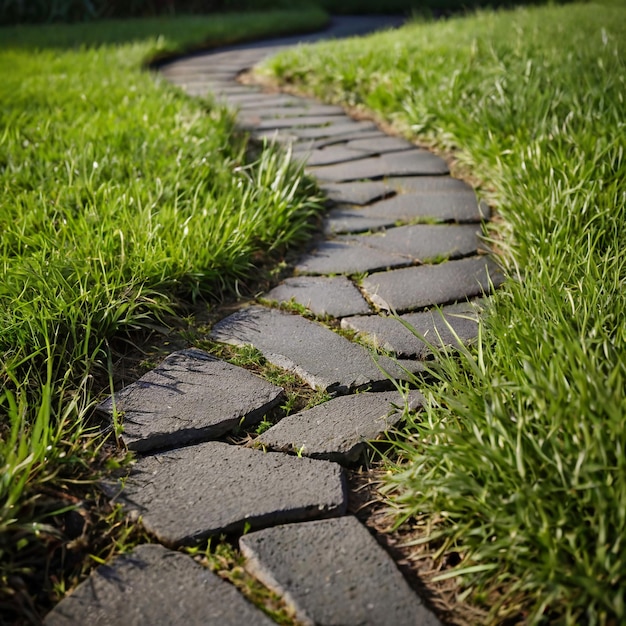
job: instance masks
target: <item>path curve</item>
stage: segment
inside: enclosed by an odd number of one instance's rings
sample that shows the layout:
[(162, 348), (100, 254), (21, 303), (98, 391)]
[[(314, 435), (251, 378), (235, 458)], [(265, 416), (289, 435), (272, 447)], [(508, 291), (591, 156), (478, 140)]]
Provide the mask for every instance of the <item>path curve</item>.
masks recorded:
[[(371, 122), (352, 120), (342, 108), (235, 82), (239, 73), (287, 46), (399, 25), (399, 18), (335, 18), (326, 32), (237, 46), (181, 58), (161, 66), (162, 75), (194, 97), (209, 92), (238, 111), (238, 124), (259, 139), (268, 138), (291, 146), (295, 158), (301, 159), (325, 192), (330, 208), (324, 219), (324, 235), (298, 260), (293, 274), (255, 303), (216, 323), (211, 336), (219, 342), (257, 347), (271, 363), (299, 374), (312, 388), (328, 390), (334, 399), (284, 419), (257, 438), (255, 448), (237, 446), (218, 440), (239, 424), (256, 424), (282, 400), (282, 389), (195, 348), (172, 353), (160, 366), (114, 396), (117, 411), (124, 411), (126, 445), (139, 457), (121, 492), (119, 483), (108, 487), (130, 512), (138, 517), (161, 545), (144, 545), (98, 569), (46, 617), (45, 624), (268, 624), (272, 621), (243, 598), (237, 590), (174, 549), (226, 533), (237, 535), (250, 572), (284, 598), (302, 624), (434, 625), (440, 622), (401, 575), (393, 560), (356, 517), (347, 514), (348, 490), (344, 468), (359, 463), (368, 440), (376, 439), (402, 418), (401, 404), (418, 411), (423, 399), (416, 390), (402, 396), (390, 381), (420, 371), (431, 352), (428, 344), (449, 345), (475, 338), (477, 308), (471, 300), (482, 297), (502, 279), (480, 244), (481, 223), (490, 216), (467, 184), (451, 177), (444, 160), (399, 138), (386, 135)], [(323, 318), (394, 355), (373, 361), (367, 349), (321, 324)], [(274, 305), (297, 305), (313, 314), (304, 316)], [(107, 414), (113, 411), (113, 398), (99, 407)], [(421, 338), (410, 332), (403, 322), (413, 325)]]

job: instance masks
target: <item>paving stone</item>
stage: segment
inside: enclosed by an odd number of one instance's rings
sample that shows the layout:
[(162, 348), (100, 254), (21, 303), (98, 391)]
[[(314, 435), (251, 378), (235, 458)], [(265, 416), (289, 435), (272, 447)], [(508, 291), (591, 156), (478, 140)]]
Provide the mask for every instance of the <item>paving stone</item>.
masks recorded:
[(297, 135), (301, 139), (318, 139), (343, 135), (347, 133), (353, 133), (362, 131), (377, 130), (375, 124), (368, 122), (360, 122), (351, 120), (347, 117), (345, 120), (325, 126), (326, 127), (300, 129), (296, 128), (292, 129), (293, 134)]
[(380, 154), (388, 152), (394, 152), (415, 149), (414, 145), (403, 139), (385, 135), (384, 137), (378, 138), (352, 140), (346, 144), (346, 147), (352, 150), (368, 153), (375, 153)]
[(420, 220), (453, 221), (474, 223), (489, 219), (490, 215), (489, 207), (483, 203), (478, 204), (474, 192), (434, 192), (399, 194), (379, 201), (372, 205), (362, 208), (343, 206), (333, 209), (326, 215), (324, 231), (331, 233), (359, 232), (393, 226), (398, 223)]
[(345, 112), (343, 108), (339, 106), (320, 104), (314, 104), (298, 103), (298, 105), (277, 107), (265, 107), (258, 110), (254, 113), (261, 119), (286, 118), (302, 116), (344, 116)]
[(377, 200), (393, 195), (396, 191), (388, 185), (380, 181), (360, 181), (358, 182), (332, 184), (322, 184), (321, 189), (331, 201), (338, 203), (344, 203), (358, 205), (366, 205)]
[[(241, 310), (216, 324), (210, 335), (215, 340), (236, 345), (254, 345), (271, 363), (300, 375), (314, 389), (322, 389), (337, 393), (346, 393), (354, 389), (368, 385), (375, 389), (389, 385), (388, 377), (383, 374), (366, 349), (350, 341), (319, 324), (296, 315), (291, 315), (278, 310), (259, 307), (252, 307)], [(404, 380), (408, 377), (406, 371), (388, 358), (380, 357), (377, 363), (393, 378)], [(421, 365), (413, 362), (402, 364), (412, 372), (421, 371)]]
[(115, 495), (132, 517), (141, 517), (144, 527), (167, 546), (195, 543), (208, 537), (226, 533), (243, 532), (245, 526), (260, 528), (275, 524), (340, 515), (346, 510), (346, 491), (341, 466), (330, 462), (261, 451), (220, 442), (207, 442), (138, 458), (122, 489), (117, 485), (102, 486), (109, 495)]
[[(405, 401), (398, 391), (373, 393), (369, 392), (335, 398), (305, 411), (285, 417), (277, 424), (258, 437), (255, 442), (274, 450), (285, 452), (296, 452), (306, 456), (334, 461), (344, 464), (352, 463), (359, 458), (368, 442), (378, 438), (402, 419)], [(417, 391), (410, 391), (407, 399), (409, 408), (413, 410), (422, 405), (423, 397)]]
[(383, 139), (388, 136), (376, 128), (368, 130), (359, 130), (348, 132), (331, 137), (327, 137), (320, 139), (302, 139), (295, 147), (296, 151), (310, 152), (310, 151), (332, 146), (338, 146), (352, 140), (369, 139), (374, 139), (378, 138)]
[(169, 550), (157, 544), (139, 545), (128, 553), (117, 557), (108, 564), (99, 567), (47, 615), (43, 622), (45, 626), (74, 626), (78, 624), (89, 624), (93, 626), (177, 626), (181, 624), (188, 626), (238, 626), (243, 623), (265, 626), (275, 624), (264, 613), (246, 600), (236, 588), (186, 555)]
[[(476, 225), (408, 225), (389, 229), (383, 232), (370, 235), (345, 236), (337, 239), (333, 242), (347, 242), (366, 247), (406, 256), (415, 261), (423, 262), (446, 258), (458, 258), (476, 253), (481, 244), (479, 237), (481, 231)], [(363, 256), (367, 256), (370, 252), (365, 252)]]
[(257, 130), (287, 129), (312, 128), (326, 128), (338, 123), (338, 120), (348, 119), (341, 116), (312, 116), (308, 115), (306, 116), (283, 118), (272, 118), (264, 119), (254, 126)]
[(425, 265), (382, 272), (372, 274), (362, 281), (362, 288), (371, 302), (381, 309), (402, 312), (418, 309), (430, 306), (465, 300), (488, 292), (490, 288), (489, 279), (497, 286), (502, 282), (502, 276), (496, 265), (484, 255), (455, 261), (450, 261), (436, 265)]
[(370, 308), (358, 289), (346, 277), (340, 276), (333, 277), (319, 276), (303, 276), (286, 279), (283, 283), (264, 295), (265, 298), (283, 303), (293, 301), (307, 308), (319, 316), (343, 317), (349, 315), (370, 314)]
[(242, 100), (231, 103), (241, 110), (258, 109), (262, 109), (263, 107), (296, 105), (299, 101), (294, 97), (282, 94), (267, 94), (259, 93), (256, 99), (250, 99)]
[(380, 156), (362, 159), (339, 164), (311, 168), (310, 172), (322, 182), (346, 182), (354, 180), (383, 178), (389, 176), (419, 175), (448, 174), (447, 164), (440, 158), (425, 150), (416, 149), (399, 153), (384, 154)]
[[(477, 336), (477, 310), (470, 304), (463, 304), (444, 307), (440, 310), (435, 310), (401, 315), (400, 319), (412, 326), (418, 334), (434, 347), (458, 347), (460, 342), (465, 345)], [(373, 344), (383, 349), (394, 353), (401, 358), (412, 358), (425, 359), (430, 357), (432, 353), (428, 345), (411, 331), (398, 318), (376, 315), (347, 317), (341, 320), (342, 328), (356, 331), (359, 335), (367, 337)]]
[(387, 268), (404, 266), (412, 264), (413, 260), (408, 256), (372, 247), (367, 249), (355, 242), (331, 240), (320, 243), (313, 252), (302, 257), (294, 269), (301, 274), (355, 274)]
[(434, 626), (440, 624), (408, 585), (390, 557), (356, 518), (349, 516), (330, 520), (286, 525), (245, 535), (239, 542), (242, 551), (247, 560), (246, 568), (260, 580), (283, 596), (288, 604), (294, 608), (298, 620), (307, 625), (342, 626)]
[(472, 187), (463, 181), (447, 176), (404, 176), (400, 177), (390, 176), (385, 180), (386, 184), (399, 193), (407, 193), (444, 192), (454, 192), (458, 191), (465, 192), (473, 192)]
[[(167, 446), (175, 446), (194, 441), (218, 437), (243, 423), (255, 424), (282, 399), (283, 390), (241, 368), (215, 358), (199, 350), (190, 349), (170, 354), (161, 365), (146, 374), (139, 380), (115, 394), (115, 409), (124, 415), (124, 432), (121, 438), (130, 450), (144, 451)], [(98, 407), (111, 416), (113, 410), (113, 399), (109, 398)]]
[(326, 148), (315, 150), (303, 157), (308, 166), (318, 166), (348, 162), (362, 159), (364, 153), (348, 149), (342, 144), (338, 144)]

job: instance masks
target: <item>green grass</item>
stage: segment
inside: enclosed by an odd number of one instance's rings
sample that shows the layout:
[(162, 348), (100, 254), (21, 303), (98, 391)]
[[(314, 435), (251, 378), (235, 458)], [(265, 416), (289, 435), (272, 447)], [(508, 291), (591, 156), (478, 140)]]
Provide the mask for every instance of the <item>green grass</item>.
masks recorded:
[(234, 132), (232, 113), (207, 101), (192, 100), (140, 68), (148, 59), (201, 42), (217, 44), (241, 38), (318, 25), (326, 18), (320, 11), (306, 13), (250, 14), (201, 19), (197, 17), (86, 25), (0, 29), (0, 233), (0, 594), (0, 612), (37, 613), (38, 607), (62, 593), (66, 584), (56, 567), (59, 560), (79, 571), (93, 546), (78, 546), (73, 554), (62, 521), (70, 508), (77, 506), (77, 492), (90, 497), (84, 485), (121, 461), (90, 417), (97, 393), (105, 387), (115, 353), (139, 331), (150, 331), (182, 304), (199, 298), (214, 301), (243, 289), (265, 259), (304, 239), (318, 207), (300, 171), (275, 149), (264, 149), (254, 162), (248, 162), (246, 138)]
[(457, 577), (470, 599), (487, 607), (496, 623), (511, 614), (530, 623), (617, 624), (626, 621), (626, 240), (625, 77), (626, 9), (622, 1), (479, 14), (438, 23), (414, 23), (400, 32), (284, 52), (267, 69), (283, 81), (329, 100), (360, 106), (444, 152), (455, 153), (457, 174), (470, 174), (503, 219), (493, 233), (509, 278), (490, 306), (476, 347), (461, 355), (442, 355), (434, 371), (438, 382), (425, 390), (430, 400), (428, 411), (408, 425), (387, 488), (390, 501), (397, 507), (398, 523), (420, 521), (438, 555), (460, 553), (461, 565), (444, 575)]

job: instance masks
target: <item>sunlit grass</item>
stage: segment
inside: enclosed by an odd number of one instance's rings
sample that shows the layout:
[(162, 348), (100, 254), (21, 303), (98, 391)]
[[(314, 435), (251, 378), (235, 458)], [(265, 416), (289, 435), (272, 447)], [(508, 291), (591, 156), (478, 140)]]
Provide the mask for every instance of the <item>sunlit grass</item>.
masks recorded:
[[(140, 67), (153, 56), (209, 40), (214, 44), (299, 27), (310, 28), (325, 19), (320, 12), (106, 23), (60, 27), (0, 29), (0, 288), (0, 613), (31, 602), (27, 593), (40, 593), (37, 603), (55, 594), (47, 569), (47, 546), (66, 541), (57, 523), (64, 510), (76, 504), (72, 485), (92, 481), (107, 467), (100, 452), (103, 441), (97, 423), (89, 422), (94, 402), (94, 374), (101, 390), (111, 366), (111, 345), (139, 330), (149, 330), (177, 309), (178, 304), (201, 298), (214, 302), (255, 280), (255, 266), (306, 236), (318, 206), (311, 198), (312, 190), (286, 156), (269, 146), (249, 163), (246, 138), (234, 130), (232, 113), (207, 101), (191, 100)], [(56, 571), (56, 589), (65, 588)]]
[(437, 23), (416, 23), (399, 32), (287, 52), (269, 63), (270, 70), (282, 80), (331, 100), (362, 106), (442, 151), (455, 153), (457, 173), (470, 174), (504, 220), (493, 233), (510, 278), (488, 308), (477, 347), (459, 356), (442, 354), (434, 370), (438, 383), (423, 390), (430, 399), (428, 410), (408, 424), (387, 488), (401, 523), (423, 520), (440, 555), (458, 551), (462, 559), (455, 575), (469, 597), (490, 609), (496, 622), (511, 614), (532, 623), (553, 620), (573, 624), (618, 624), (626, 619), (626, 262), (625, 64), (626, 12), (623, 1), (484, 14)]

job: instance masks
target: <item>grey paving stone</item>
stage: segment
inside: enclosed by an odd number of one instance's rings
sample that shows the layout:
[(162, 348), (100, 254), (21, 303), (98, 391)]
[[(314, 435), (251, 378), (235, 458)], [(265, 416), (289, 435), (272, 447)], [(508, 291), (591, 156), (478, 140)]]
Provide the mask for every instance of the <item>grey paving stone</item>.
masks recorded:
[(332, 146), (339, 146), (351, 140), (370, 139), (374, 139), (378, 138), (383, 139), (388, 136), (376, 128), (368, 130), (359, 130), (343, 133), (335, 136), (318, 139), (302, 139), (295, 147), (296, 151), (310, 151)]
[(307, 308), (319, 316), (343, 317), (349, 315), (368, 314), (370, 310), (368, 304), (353, 283), (343, 276), (330, 277), (322, 276), (303, 276), (286, 279), (283, 283), (264, 295), (265, 298), (283, 303), (293, 301)]
[(345, 116), (315, 116), (308, 115), (304, 116), (283, 118), (270, 118), (262, 120), (254, 126), (255, 129), (260, 130), (287, 129), (314, 128), (325, 128), (337, 124), (346, 119)]
[(428, 311), (401, 315), (400, 319), (409, 324), (426, 342), (417, 336), (397, 318), (374, 315), (347, 317), (341, 320), (342, 328), (356, 331), (362, 336), (366, 336), (374, 345), (394, 353), (399, 357), (425, 359), (431, 356), (430, 344), (436, 347), (458, 347), (460, 342), (466, 344), (477, 336), (477, 313), (472, 304), (465, 304), (443, 307), (440, 311), (435, 309)]
[(106, 492), (112, 495), (114, 488), (120, 492), (117, 498), (132, 517), (141, 517), (144, 527), (167, 546), (193, 543), (208, 537), (231, 532), (243, 532), (245, 526), (260, 528), (275, 524), (340, 515), (346, 510), (346, 491), (341, 467), (331, 462), (262, 451), (219, 442), (207, 442), (138, 458), (121, 491), (118, 486), (104, 485)]
[(436, 265), (425, 265), (382, 272), (372, 274), (362, 281), (362, 288), (371, 302), (382, 309), (401, 312), (424, 308), (430, 306), (464, 300), (490, 292), (489, 278), (497, 287), (502, 281), (502, 276), (496, 265), (484, 255), (455, 261), (450, 261)]
[(363, 131), (377, 130), (375, 124), (368, 122), (353, 121), (346, 117), (343, 121), (327, 125), (326, 127), (299, 129), (296, 128), (291, 131), (301, 139), (317, 139), (340, 136), (349, 133), (353, 133)]
[(329, 212), (325, 220), (325, 231), (329, 233), (341, 233), (373, 230), (418, 220), (452, 221), (474, 223), (489, 219), (490, 215), (489, 207), (483, 203), (479, 205), (473, 192), (433, 192), (398, 194), (390, 198), (384, 199), (364, 208), (345, 206), (337, 207)]
[(302, 257), (300, 261), (295, 267), (295, 271), (301, 274), (344, 274), (348, 275), (388, 268), (410, 265), (413, 261), (409, 256), (383, 250), (372, 247), (367, 249), (355, 242), (331, 240), (320, 243), (313, 252)]
[[(408, 225), (388, 229), (383, 232), (370, 235), (343, 236), (333, 242), (347, 242), (366, 247), (406, 256), (415, 261), (424, 262), (446, 258), (458, 258), (476, 253), (481, 244), (479, 237), (481, 233), (480, 228), (474, 225)], [(370, 254), (366, 251), (364, 255)]]
[(392, 176), (419, 175), (429, 175), (448, 174), (447, 164), (440, 158), (425, 150), (415, 149), (398, 153), (396, 152), (339, 164), (310, 168), (310, 172), (322, 182), (345, 182), (364, 179), (374, 179)]
[(307, 104), (305, 100), (300, 104), (291, 106), (273, 107), (265, 107), (256, 111), (256, 113), (261, 119), (282, 118), (287, 118), (301, 116), (344, 116), (345, 112), (343, 108), (339, 106), (322, 104)]
[(417, 192), (421, 193), (428, 192), (454, 192), (458, 191), (467, 192), (473, 192), (472, 187), (463, 181), (447, 176), (404, 176), (400, 177), (390, 176), (385, 180), (386, 184), (399, 193), (413, 193)]
[[(114, 395), (116, 411), (123, 413), (124, 432), (121, 438), (130, 450), (144, 451), (166, 446), (171, 447), (194, 441), (218, 437), (242, 423), (255, 424), (282, 399), (283, 390), (241, 368), (227, 363), (199, 350), (191, 349), (172, 353), (156, 368), (146, 374), (139, 380)], [(113, 410), (113, 399), (109, 398), (98, 407), (111, 416)]]
[(240, 110), (261, 109), (265, 107), (297, 105), (298, 101), (295, 97), (283, 94), (266, 94), (260, 93), (256, 99), (239, 100), (238, 102), (233, 101), (230, 103)]
[(131, 552), (117, 557), (108, 564), (99, 567), (69, 595), (60, 602), (44, 619), (45, 626), (72, 626), (83, 624), (98, 626), (177, 626), (181, 624), (188, 626), (238, 626), (243, 623), (267, 626), (274, 624), (264, 613), (246, 600), (235, 587), (200, 565), (190, 557), (155, 544), (146, 544), (135, 547)]
[(342, 626), (434, 626), (440, 623), (410, 588), (390, 557), (356, 518), (349, 516), (331, 520), (286, 525), (246, 535), (240, 539), (240, 547), (247, 560), (246, 568), (259, 579), (282, 595), (295, 610), (297, 619), (307, 625)]
[(357, 182), (332, 184), (323, 184), (320, 186), (322, 190), (331, 201), (338, 203), (344, 203), (358, 205), (366, 205), (377, 200), (394, 195), (395, 191), (392, 187), (380, 181), (361, 181)]
[(380, 154), (388, 152), (394, 152), (415, 149), (414, 145), (407, 141), (397, 137), (385, 136), (380, 138), (362, 139), (349, 141), (346, 145), (347, 149), (368, 153), (373, 153)]
[[(389, 386), (388, 378), (373, 361), (368, 351), (363, 347), (351, 342), (321, 325), (298, 316), (271, 309), (259, 307), (251, 307), (237, 312), (216, 324), (210, 335), (215, 340), (236, 345), (252, 345), (262, 352), (268, 360), (278, 366), (298, 374), (315, 389), (322, 389), (337, 393), (346, 393), (353, 389), (369, 385), (373, 388)], [(382, 357), (377, 362), (392, 377), (403, 380), (407, 379), (407, 373), (392, 360)], [(403, 365), (414, 371), (420, 371), (419, 363), (407, 363)]]
[[(307, 410), (284, 418), (277, 424), (258, 437), (255, 442), (274, 450), (299, 453), (306, 456), (334, 461), (344, 464), (354, 462), (359, 458), (368, 442), (378, 438), (402, 419), (405, 403), (403, 398), (398, 391), (373, 393), (368, 392), (336, 398)], [(410, 391), (407, 399), (409, 408), (413, 410), (422, 405), (423, 397), (417, 391)]]
[(304, 159), (308, 166), (319, 166), (339, 163), (343, 163), (362, 159), (364, 153), (348, 149), (342, 144), (338, 144), (321, 149), (315, 150), (305, 156)]

